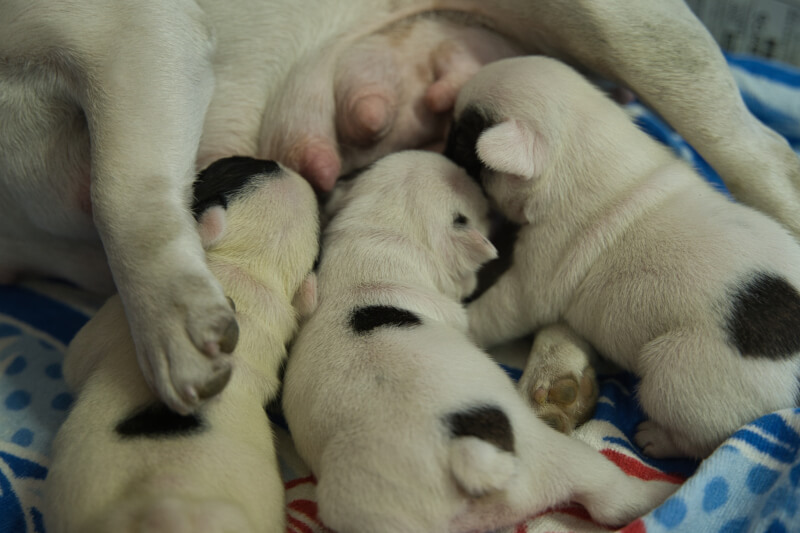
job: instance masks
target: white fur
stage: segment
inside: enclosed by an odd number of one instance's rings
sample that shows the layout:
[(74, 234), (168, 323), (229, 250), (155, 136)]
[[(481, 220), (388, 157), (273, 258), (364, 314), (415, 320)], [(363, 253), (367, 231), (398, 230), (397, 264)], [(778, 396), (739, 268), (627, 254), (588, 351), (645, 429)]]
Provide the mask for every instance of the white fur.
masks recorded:
[[(488, 3), (475, 0), (326, 0), (305, 6), (293, 0), (177, 1), (145, 0), (125, 5), (97, 0), (69, 0), (55, 7), (45, 0), (4, 0), (0, 22), (0, 281), (31, 273), (64, 277), (84, 287), (108, 293), (118, 290), (130, 323), (140, 365), (150, 387), (175, 410), (186, 414), (198, 407), (197, 393), (226, 359), (219, 349), (234, 317), (220, 285), (209, 270), (187, 206), (195, 170), (224, 155), (256, 155), (281, 161), (328, 190), (339, 174), (395, 150), (439, 141), (458, 89), (481, 64), (513, 54), (542, 52), (573, 58), (584, 66), (627, 86), (649, 102), (718, 169), (734, 193), (800, 232), (800, 205), (795, 188), (800, 181), (800, 164), (786, 143), (747, 112), (723, 59), (709, 34), (680, 0), (565, 2), (561, 0), (505, 0)], [(466, 26), (453, 16), (414, 18), (438, 10), (462, 13)]]
[[(440, 156), (423, 152), (403, 152), (383, 158), (349, 184), (323, 237), (323, 254), (318, 271), (320, 305), (299, 333), (291, 351), (284, 384), (283, 407), (297, 450), (318, 478), (317, 493), (320, 517), (327, 526), (341, 533), (373, 532), (404, 533), (487, 531), (515, 523), (550, 506), (572, 499), (583, 504), (597, 521), (616, 525), (624, 524), (662, 502), (675, 486), (630, 478), (589, 446), (550, 429), (531, 412), (503, 371), (467, 337), (465, 308), (458, 302), (474, 288), (477, 266), (494, 256), (495, 250), (481, 235), (487, 228), (488, 207), (477, 186), (460, 169)], [(476, 434), (452, 434), (447, 416), (487, 405), (503, 411), (513, 432), (513, 447), (494, 444)], [(423, 323), (409, 327), (382, 327), (356, 334), (351, 325), (352, 311), (367, 305), (393, 306), (414, 313)], [(458, 212), (469, 218), (466, 226), (452, 224)]]
[(775, 359), (739, 353), (725, 330), (735, 291), (761, 271), (781, 277), (797, 290), (800, 285), (800, 247), (785, 229), (766, 215), (724, 198), (694, 171), (633, 125), (625, 113), (567, 65), (542, 57), (508, 59), (488, 66), (467, 84), (458, 98), (457, 113), (468, 107), (478, 108), (500, 122), (512, 120), (545, 141), (546, 155), (540, 157), (535, 147), (526, 147), (541, 171), (538, 179), (525, 183), (501, 170), (516, 171), (506, 161), (508, 152), (479, 154), (489, 169), (480, 174), (487, 191), (501, 211), (523, 225), (516, 242), (512, 267), (469, 308), (471, 329), (481, 343), (488, 345), (523, 334), (561, 319), (611, 360), (641, 376), (639, 399), (653, 422), (637, 439), (651, 455), (707, 455), (736, 429), (760, 415), (795, 404), (800, 370), (798, 353)]
[(285, 346), (297, 329), (297, 307), (308, 313), (314, 302), (314, 278), (310, 271), (317, 252), (318, 227), (316, 198), (307, 183), (296, 173), (284, 169), (280, 175), (256, 179), (246, 193), (235, 198), (226, 209), (211, 208), (200, 222), (216, 217), (216, 223), (202, 231), (209, 236), (207, 258), (212, 272), (220, 279), (226, 294), (234, 301), (241, 330), (239, 344), (232, 361), (233, 371), (227, 388), (196, 411), (205, 428), (193, 434), (156, 437), (138, 436), (123, 438), (115, 430), (118, 424), (146, 406), (157, 404), (159, 399), (149, 390), (137, 366), (134, 347), (119, 297), (113, 296), (87, 324), (70, 345), (64, 367), (65, 377), (76, 393), (75, 404), (53, 443), (51, 468), (47, 477), (44, 516), (48, 531), (67, 533), (108, 532), (197, 533), (283, 531), (285, 517), (283, 484), (276, 460), (272, 431), (263, 408), (278, 395), (279, 386), (278, 371), (286, 355)]

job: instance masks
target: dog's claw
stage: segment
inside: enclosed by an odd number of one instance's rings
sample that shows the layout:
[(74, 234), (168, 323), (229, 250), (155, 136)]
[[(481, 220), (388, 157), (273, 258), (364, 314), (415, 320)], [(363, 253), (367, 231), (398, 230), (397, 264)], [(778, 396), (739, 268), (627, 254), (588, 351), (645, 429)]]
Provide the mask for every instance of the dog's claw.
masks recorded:
[(210, 398), (220, 393), (225, 388), (231, 377), (232, 373), (232, 367), (228, 366), (216, 374), (206, 383), (196, 388), (196, 394), (200, 401)]
[(238, 322), (234, 319), (229, 324), (220, 340), (219, 347), (220, 352), (227, 354), (229, 354), (233, 352), (238, 342), (239, 336), (239, 329)]

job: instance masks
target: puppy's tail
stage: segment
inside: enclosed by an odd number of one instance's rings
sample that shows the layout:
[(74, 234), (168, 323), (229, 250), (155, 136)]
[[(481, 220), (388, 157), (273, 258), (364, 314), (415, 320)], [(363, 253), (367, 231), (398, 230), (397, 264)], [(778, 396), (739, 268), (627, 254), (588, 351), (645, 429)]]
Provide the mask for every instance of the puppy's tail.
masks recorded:
[(494, 407), (479, 407), (455, 413), (449, 416), (447, 420), (452, 438), (450, 443), (449, 458), (450, 470), (458, 485), (471, 496), (480, 496), (505, 489), (517, 470), (517, 458), (514, 452), (514, 435), (509, 419), (501, 409)]

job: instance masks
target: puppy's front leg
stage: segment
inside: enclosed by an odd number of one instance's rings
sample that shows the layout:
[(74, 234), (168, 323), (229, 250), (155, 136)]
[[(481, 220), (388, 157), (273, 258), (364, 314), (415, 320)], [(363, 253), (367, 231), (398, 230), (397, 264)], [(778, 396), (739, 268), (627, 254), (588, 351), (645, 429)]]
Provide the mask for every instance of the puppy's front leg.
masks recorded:
[(190, 190), (195, 174), (194, 164), (205, 112), (214, 87), (210, 57), (213, 47), (209, 32), (196, 5), (186, 2), (163, 4), (146, 6), (140, 4), (129, 12), (135, 20), (112, 26), (113, 33), (92, 35), (92, 41), (106, 53), (99, 57), (86, 53), (90, 60), (84, 107), (92, 137), (92, 176), (91, 195), (94, 218), (133, 333), (139, 362), (148, 383), (173, 410), (188, 414), (204, 399), (219, 392), (229, 377), (230, 365), (221, 354), (233, 350), (237, 331), (234, 316), (219, 285), (208, 269), (189, 208)]
[(775, 217), (797, 235), (800, 235), (800, 160), (783, 139), (756, 119), (746, 108), (719, 48), (711, 36), (681, 0), (647, 0), (632, 2), (599, 0), (581, 3), (587, 7), (575, 8), (571, 2), (568, 16), (561, 7), (553, 10), (571, 18), (571, 24), (563, 26), (563, 47), (578, 61), (626, 85), (661, 114), (719, 173), (730, 190), (737, 198)]
[(467, 306), (470, 334), (476, 343), (485, 347), (490, 347), (505, 341), (521, 337), (530, 332), (538, 325), (533, 324), (535, 317), (530, 316), (535, 307), (529, 304), (530, 300), (529, 295), (523, 290), (519, 289), (525, 285), (518, 281), (520, 273), (516, 266), (512, 266), (491, 286), (478, 298)]

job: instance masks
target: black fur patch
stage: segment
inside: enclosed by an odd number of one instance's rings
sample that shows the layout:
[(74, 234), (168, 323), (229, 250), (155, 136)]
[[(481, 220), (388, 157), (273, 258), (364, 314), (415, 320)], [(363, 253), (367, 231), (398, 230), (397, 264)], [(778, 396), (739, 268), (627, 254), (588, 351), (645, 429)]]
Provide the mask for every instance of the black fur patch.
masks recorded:
[(473, 107), (468, 107), (463, 111), (458, 119), (452, 124), (445, 148), (444, 155), (463, 168), (474, 179), (480, 183), (481, 172), (486, 167), (479, 159), (476, 152), (476, 142), (484, 130), (494, 125), (495, 121), (488, 117), (484, 113)]
[(386, 306), (374, 305), (354, 309), (351, 314), (350, 325), (353, 331), (358, 334), (366, 334), (379, 327), (403, 327), (407, 328), (421, 325), (422, 321), (417, 315), (407, 310), (390, 306)]
[[(268, 403), (264, 406), (264, 410), (270, 422), (284, 430), (289, 431), (288, 424), (285, 419), (282, 408), (282, 398), (284, 382), (288, 359), (284, 358), (281, 362), (277, 372), (279, 383), (279, 389), (276, 395), (270, 399)], [(286, 353), (289, 353), (290, 350), (287, 346)]]
[(498, 252), (498, 257), (484, 264), (478, 272), (478, 284), (474, 292), (464, 299), (463, 303), (467, 304), (476, 300), (497, 281), (500, 276), (512, 266), (514, 247), (521, 227), (495, 213), (497, 227), (493, 232), (491, 240)]
[(730, 341), (744, 356), (777, 359), (784, 359), (800, 351), (800, 293), (783, 278), (760, 271), (735, 292), (726, 326)]
[(119, 423), (114, 430), (123, 438), (166, 438), (183, 437), (198, 433), (204, 430), (204, 422), (196, 415), (181, 415), (172, 411), (164, 404), (158, 403), (146, 407), (138, 411)]
[(266, 175), (271, 176), (277, 176), (281, 174), (280, 166), (276, 162), (240, 156), (234, 156), (215, 161), (199, 174), (194, 184), (194, 201), (191, 209), (196, 219), (207, 209), (216, 205), (226, 208), (230, 199), (235, 197), (254, 177)]
[(502, 450), (513, 453), (515, 448), (514, 441), (514, 436), (510, 421), (505, 413), (500, 408), (489, 406), (482, 406), (469, 409), (465, 411), (450, 414), (447, 419), (447, 423), (453, 437), (473, 436), (492, 444)]

